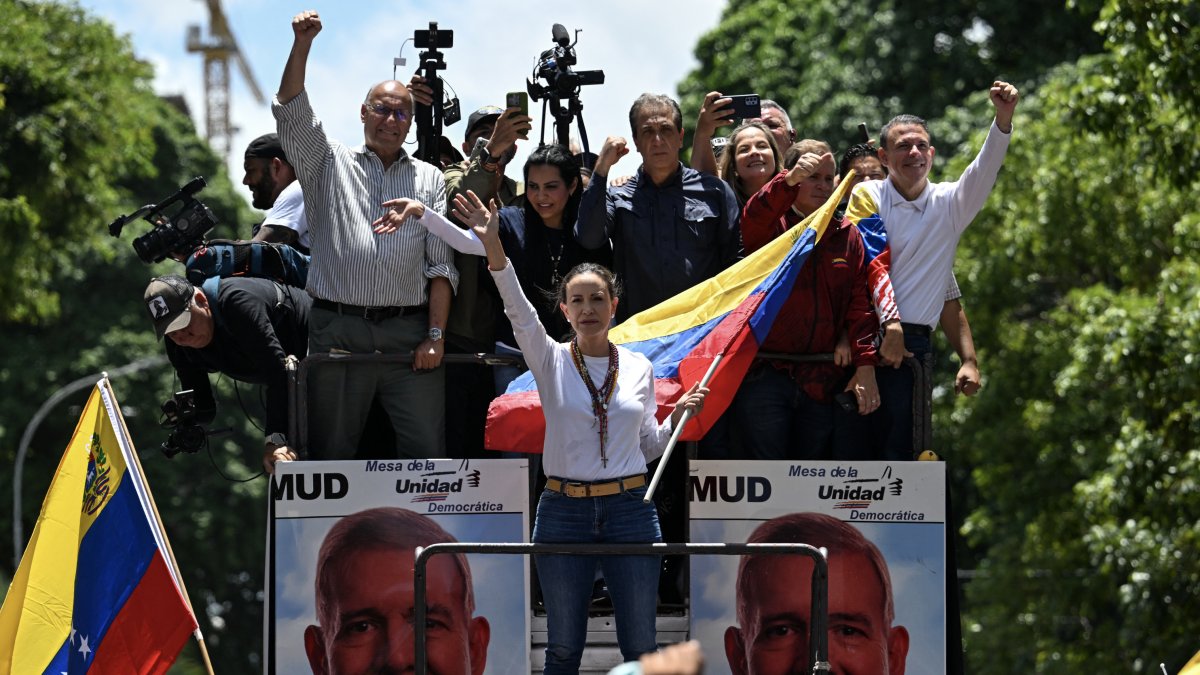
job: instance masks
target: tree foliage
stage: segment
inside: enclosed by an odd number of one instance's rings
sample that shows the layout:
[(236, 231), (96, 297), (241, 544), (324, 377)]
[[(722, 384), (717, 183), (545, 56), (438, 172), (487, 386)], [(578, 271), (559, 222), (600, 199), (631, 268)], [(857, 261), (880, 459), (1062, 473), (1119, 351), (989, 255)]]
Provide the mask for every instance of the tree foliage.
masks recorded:
[[(54, 391), (72, 380), (164, 352), (154, 337), (140, 298), (151, 276), (182, 271), (174, 262), (147, 267), (135, 255), (129, 241), (151, 227), (141, 220), (129, 225), (120, 241), (109, 236), (104, 226), (118, 215), (166, 197), (192, 176), (205, 175), (210, 186), (199, 195), (222, 222), (213, 236), (237, 237), (239, 223), (250, 223), (248, 208), (228, 178), (222, 161), (197, 137), (190, 119), (150, 91), (150, 69), (110, 27), (71, 5), (0, 0), (0, 189), (0, 234), (8, 245), (0, 266), (0, 312), (5, 358), (0, 361), (0, 463), (12, 467), (19, 440), (35, 412)], [(262, 439), (240, 411), (239, 394), (251, 416), (262, 419), (257, 389), (242, 385), (239, 393), (227, 379), (217, 382), (219, 424), (233, 426), (233, 434), (212, 438), (211, 459), (201, 454), (166, 459), (155, 447), (168, 433), (157, 425), (159, 403), (178, 388), (169, 365), (114, 379), (113, 385), (125, 413), (217, 668), (222, 672), (252, 672), (261, 650), (261, 597), (265, 511), (265, 480), (233, 485), (218, 476), (214, 466), (234, 478), (257, 473)], [(53, 409), (32, 439), (23, 473), (0, 482), (0, 502), (12, 504), (12, 478), (20, 480), (24, 497), (20, 514), (5, 510), (0, 525), (10, 533), (13, 518), (20, 518), (28, 537), (50, 481), (89, 392), (84, 389)], [(15, 563), (8, 548), (0, 560), (0, 579), (10, 580)], [(194, 672), (197, 658), (190, 646), (175, 672)]]
[[(970, 475), (970, 516), (962, 529), (978, 559), (979, 577), (967, 587), (967, 644), (971, 673), (1156, 672), (1160, 660), (1179, 667), (1195, 649), (1200, 624), (1187, 604), (1200, 588), (1200, 557), (1195, 554), (1200, 504), (1195, 498), (1200, 394), (1198, 271), (1200, 216), (1193, 197), (1197, 180), (1182, 184), (1145, 151), (1154, 124), (1133, 133), (1134, 110), (1113, 127), (1081, 122), (1112, 89), (1080, 95), (1122, 67), (1122, 54), (1112, 51), (1061, 65), (1021, 104), (1019, 130), (989, 205), (964, 236), (955, 270), (966, 291), (987, 380), (980, 400), (944, 408), (938, 424), (942, 445)], [(1183, 114), (1179, 105), (1160, 108), (1157, 122)], [(960, 155), (947, 173), (956, 175), (969, 159)], [(965, 110), (983, 110), (977, 99)], [(1162, 100), (1177, 100), (1166, 89)]]
[[(929, 3), (896, 2), (860, 3), (825, 1), (798, 3), (775, 0), (731, 0), (718, 26), (702, 37), (694, 52), (699, 64), (679, 86), (680, 99), (689, 120), (699, 108), (705, 92), (743, 93), (754, 92), (777, 101), (789, 111), (799, 136), (827, 140), (837, 149), (856, 141), (855, 127), (862, 121), (875, 131), (894, 114), (909, 112), (936, 119), (946, 107), (958, 105), (969, 94), (986, 88), (996, 77), (1026, 83), (1062, 60), (1100, 49), (1100, 39), (1090, 28), (1092, 16), (1036, 0), (972, 2), (945, 0)], [(948, 145), (956, 145), (962, 137), (946, 138)]]

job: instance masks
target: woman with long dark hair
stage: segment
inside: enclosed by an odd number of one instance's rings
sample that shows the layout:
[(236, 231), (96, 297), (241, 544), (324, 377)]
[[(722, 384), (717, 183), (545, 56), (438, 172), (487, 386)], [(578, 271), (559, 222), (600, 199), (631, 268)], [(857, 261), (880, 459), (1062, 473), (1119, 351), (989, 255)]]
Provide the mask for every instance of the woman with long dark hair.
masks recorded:
[[(582, 187), (578, 162), (562, 145), (545, 145), (534, 150), (524, 164), (525, 191), (522, 205), (499, 208), (499, 237), (514, 266), (523, 294), (532, 302), (540, 320), (550, 336), (561, 341), (570, 334), (570, 326), (559, 310), (555, 292), (562, 276), (577, 265), (586, 262), (609, 265), (611, 256), (608, 250), (586, 250), (576, 243), (572, 230), (577, 214)], [(496, 321), (496, 353), (501, 354), (519, 354), (510, 324), (503, 316)], [(503, 393), (505, 386), (521, 372), (515, 367), (496, 367), (494, 373), (497, 393)]]
[[(557, 287), (557, 309), (574, 334), (565, 344), (548, 334), (533, 304), (523, 293), (515, 261), (505, 256), (500, 215), (469, 193), (455, 199), (455, 212), (463, 222), (469, 222), (484, 244), (487, 261), (500, 293), (517, 342), (536, 381), (546, 423), (543, 462), (548, 481), (537, 506), (533, 540), (539, 543), (641, 543), (662, 541), (655, 505), (644, 502), (647, 463), (659, 457), (685, 409), (699, 410), (707, 390), (695, 385), (683, 395), (666, 421), (658, 423), (652, 366), (644, 356), (613, 344), (607, 337), (618, 303), (618, 290), (612, 272), (600, 265), (585, 262), (562, 274)], [(613, 599), (619, 647), (626, 662), (657, 649), (655, 625), (660, 556), (597, 556), (537, 555), (537, 569), (547, 611), (548, 632), (545, 673), (577, 673), (586, 639), (589, 600), (598, 565)]]

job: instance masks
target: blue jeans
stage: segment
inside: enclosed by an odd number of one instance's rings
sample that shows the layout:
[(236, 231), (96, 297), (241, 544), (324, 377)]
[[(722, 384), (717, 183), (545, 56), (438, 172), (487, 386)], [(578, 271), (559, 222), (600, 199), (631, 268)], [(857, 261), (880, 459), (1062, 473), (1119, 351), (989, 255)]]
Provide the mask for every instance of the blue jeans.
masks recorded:
[(753, 459), (776, 460), (805, 460), (828, 459), (833, 431), (833, 404), (817, 402), (810, 398), (789, 374), (766, 364), (760, 364), (753, 368), (745, 377), (732, 403), (736, 431), (740, 436), (745, 457)]
[[(603, 572), (613, 603), (619, 648), (625, 661), (635, 661), (642, 655), (656, 650), (656, 609), (661, 556), (617, 556), (540, 555), (535, 558), (547, 613), (548, 634), (544, 674), (578, 673), (587, 635), (588, 610), (597, 567)], [(538, 505), (533, 535), (534, 543), (646, 543), (662, 541), (655, 505), (642, 503), (647, 489), (643, 487), (606, 497), (577, 498), (546, 490), (542, 494)]]
[[(914, 376), (912, 368), (906, 363), (897, 368), (880, 366), (876, 368), (876, 379), (880, 394), (880, 408), (869, 416), (873, 447), (878, 449), (875, 459), (893, 461), (914, 460), (913, 427), (913, 394)], [(919, 363), (932, 351), (930, 337), (906, 333), (904, 339), (906, 348)]]

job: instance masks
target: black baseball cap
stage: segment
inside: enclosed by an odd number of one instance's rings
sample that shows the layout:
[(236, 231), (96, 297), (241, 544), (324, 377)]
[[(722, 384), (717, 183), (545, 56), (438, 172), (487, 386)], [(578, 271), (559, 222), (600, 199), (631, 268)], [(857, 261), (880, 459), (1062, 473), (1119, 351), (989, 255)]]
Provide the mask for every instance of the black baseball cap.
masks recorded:
[(154, 325), (159, 341), (168, 333), (187, 327), (191, 320), (190, 307), (194, 292), (192, 284), (182, 277), (173, 275), (154, 278), (145, 289), (144, 298), (148, 314)]
[(270, 133), (261, 136), (253, 140), (247, 147), (245, 154), (245, 158), (279, 158), (287, 162), (278, 134), (274, 133)]
[(505, 110), (496, 106), (484, 106), (477, 110), (469, 116), (467, 128), (464, 136), (464, 140), (468, 139), (471, 135), (472, 130), (481, 122), (491, 119), (498, 119)]

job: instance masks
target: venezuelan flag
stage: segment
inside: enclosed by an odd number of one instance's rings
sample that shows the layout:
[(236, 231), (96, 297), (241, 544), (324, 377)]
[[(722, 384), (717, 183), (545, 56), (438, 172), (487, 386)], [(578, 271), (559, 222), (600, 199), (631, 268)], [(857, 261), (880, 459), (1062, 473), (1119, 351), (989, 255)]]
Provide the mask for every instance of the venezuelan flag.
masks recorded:
[[(669, 415), (680, 394), (701, 378), (719, 355), (724, 355), (708, 385), (710, 391), (701, 414), (692, 418), (680, 437), (683, 441), (700, 439), (727, 408), (793, 286), (804, 263), (820, 239), (850, 182), (845, 180), (821, 208), (764, 247), (715, 276), (631, 318), (611, 331), (609, 340), (646, 356), (653, 365), (659, 421)], [(512, 382), (504, 394), (496, 398), (489, 407), (484, 446), (497, 451), (542, 452), (544, 441), (544, 419), (532, 374), (527, 372)]]
[(1178, 675), (1200, 675), (1200, 652), (1197, 652), (1187, 664), (1179, 671)]
[(858, 187), (853, 193), (848, 205), (845, 217), (858, 228), (863, 240), (865, 257), (868, 267), (868, 280), (873, 301), (881, 323), (899, 317), (890, 276), (890, 250), (886, 228), (879, 214), (880, 210), (871, 193), (864, 187)]
[(98, 384), (92, 393), (53, 480), (31, 538), (0, 611), (0, 675), (42, 673), (164, 673), (198, 625), (184, 600), (165, 552), (166, 545), (135, 457), (126, 437), (115, 430), (124, 427), (109, 390)]

